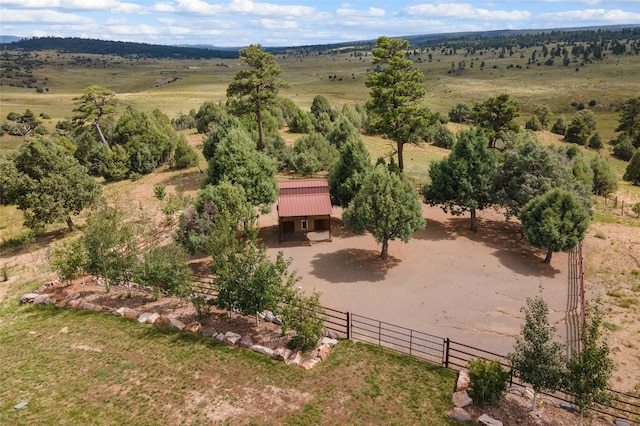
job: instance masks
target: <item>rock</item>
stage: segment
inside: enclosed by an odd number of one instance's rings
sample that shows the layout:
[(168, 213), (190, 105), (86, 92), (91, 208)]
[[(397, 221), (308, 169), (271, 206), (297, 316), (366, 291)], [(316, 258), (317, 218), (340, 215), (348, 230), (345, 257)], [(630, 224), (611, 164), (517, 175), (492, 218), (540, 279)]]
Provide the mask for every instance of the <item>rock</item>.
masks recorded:
[(216, 330), (210, 327), (204, 327), (199, 330), (199, 335), (201, 335), (203, 337), (213, 338), (214, 337), (218, 334)]
[(275, 317), (273, 313), (270, 311), (265, 311), (265, 316), (264, 320), (268, 322), (272, 322), (273, 321)]
[(97, 311), (102, 309), (100, 307), (94, 304), (87, 302), (86, 302), (82, 304), (82, 309), (87, 310)]
[(198, 332), (202, 326), (199, 322), (191, 322), (184, 327), (186, 330), (194, 333), (198, 333)]
[(258, 353), (272, 357), (273, 357), (273, 349), (264, 346), (258, 345), (253, 345), (249, 346), (249, 348), (254, 351)]
[(224, 342), (228, 344), (229, 345), (234, 346), (239, 339), (240, 341), (241, 335), (238, 334), (230, 331), (229, 331), (224, 334)]
[(114, 311), (114, 315), (124, 317), (131, 319), (137, 319), (137, 311), (127, 307), (121, 307)]
[(323, 361), (328, 357), (331, 352), (331, 348), (332, 347), (327, 344), (321, 344), (315, 351), (315, 356), (321, 360), (322, 361)]
[(69, 327), (67, 326), (65, 326), (61, 328), (60, 333), (64, 334), (68, 334), (69, 332)]
[(508, 388), (508, 392), (511, 394), (517, 395), (518, 396), (522, 396), (523, 394), (521, 389), (517, 387), (513, 386), (512, 386)]
[(482, 426), (503, 426), (502, 422), (493, 418), (486, 414), (484, 414), (478, 418), (478, 424)]
[(243, 348), (247, 348), (253, 345), (253, 340), (251, 336), (249, 335), (244, 335), (236, 342), (237, 346)]
[(327, 337), (338, 340), (340, 339), (340, 336), (338, 332), (333, 331), (329, 330), (326, 337)]
[(465, 391), (468, 389), (470, 381), (470, 377), (467, 371), (465, 370), (459, 370), (456, 386), (456, 391)]
[(23, 294), (20, 298), (20, 303), (23, 304), (33, 303), (34, 299), (39, 295), (36, 293), (25, 293), (27, 294)]
[(290, 349), (283, 347), (278, 347), (273, 351), (273, 355), (272, 357), (276, 360), (280, 361), (284, 361), (288, 359), (291, 356), (292, 352)]
[(624, 419), (616, 419), (614, 423), (615, 426), (630, 426), (631, 424), (628, 420)]
[(575, 412), (579, 412), (579, 408), (575, 405), (571, 403), (562, 401), (559, 406), (564, 409), (568, 411)]
[(300, 362), (299, 366), (305, 370), (309, 370), (313, 368), (321, 362), (318, 358), (305, 358)]
[(290, 356), (285, 360), (285, 364), (293, 366), (297, 366), (302, 362), (303, 358), (302, 353), (301, 351), (297, 351)]
[(331, 346), (329, 347), (333, 347), (337, 345), (338, 344), (338, 340), (333, 338), (328, 337), (324, 337), (320, 340), (320, 344), (325, 344)]
[(38, 305), (51, 305), (56, 303), (55, 299), (52, 299), (49, 295), (45, 294), (41, 294), (39, 295), (38, 295), (34, 298), (32, 303)]
[(529, 399), (533, 399), (534, 397), (534, 391), (532, 388), (528, 387), (526, 387), (524, 391), (523, 396)]
[(168, 327), (172, 329), (178, 330), (182, 330), (185, 329), (186, 325), (181, 321), (174, 318), (168, 318)]
[(275, 325), (282, 326), (283, 324), (283, 323), (280, 317), (274, 316), (274, 317), (272, 321)]
[(453, 392), (452, 401), (454, 405), (454, 406), (458, 407), (463, 408), (472, 404), (474, 402), (473, 401), (469, 396), (466, 390), (464, 391)]
[(138, 322), (142, 323), (153, 324), (160, 316), (159, 314), (155, 313), (154, 313), (145, 312), (140, 314), (137, 318)]
[(454, 407), (447, 413), (448, 417), (458, 422), (468, 422), (472, 421), (472, 417), (471, 416), (465, 409), (458, 407)]
[(224, 341), (226, 337), (224, 333), (220, 333), (215, 336), (215, 339), (222, 342)]
[(257, 315), (259, 319), (260, 320), (264, 320), (265, 318), (265, 314), (262, 312), (258, 312)]
[(68, 306), (71, 301), (77, 299), (81, 298), (81, 294), (76, 292), (68, 296), (63, 300), (62, 305), (63, 306)]
[(154, 321), (153, 325), (157, 327), (166, 328), (170, 328), (169, 319), (170, 318), (163, 315), (161, 315)]

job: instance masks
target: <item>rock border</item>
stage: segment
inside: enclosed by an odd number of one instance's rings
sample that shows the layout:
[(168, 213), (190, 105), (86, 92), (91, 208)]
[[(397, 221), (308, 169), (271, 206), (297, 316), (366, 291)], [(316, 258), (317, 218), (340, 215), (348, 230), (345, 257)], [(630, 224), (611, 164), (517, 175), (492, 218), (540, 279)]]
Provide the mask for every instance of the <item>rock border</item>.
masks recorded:
[[(197, 322), (186, 324), (179, 320), (153, 312), (141, 312), (127, 307), (113, 308), (94, 304), (89, 302), (78, 293), (71, 294), (60, 302), (49, 295), (41, 293), (50, 287), (57, 285), (58, 281), (47, 282), (30, 293), (23, 294), (19, 300), (20, 304), (47, 305), (57, 305), (67, 308), (106, 312), (118, 317), (126, 318), (158, 327), (179, 331), (187, 330), (203, 338), (215, 339), (228, 345), (241, 348), (247, 348), (257, 353), (268, 356), (274, 360), (283, 362), (288, 365), (299, 367), (307, 371), (318, 365), (328, 357), (333, 349), (339, 342), (340, 337), (338, 333), (328, 330), (324, 330), (314, 349), (305, 355), (302, 351), (293, 351), (285, 347), (278, 347), (274, 349), (260, 345), (255, 345), (250, 335), (241, 335), (232, 331), (219, 331), (211, 327), (203, 327), (201, 323)], [(269, 311), (258, 313), (258, 317), (265, 321), (278, 325), (282, 325), (282, 320)]]

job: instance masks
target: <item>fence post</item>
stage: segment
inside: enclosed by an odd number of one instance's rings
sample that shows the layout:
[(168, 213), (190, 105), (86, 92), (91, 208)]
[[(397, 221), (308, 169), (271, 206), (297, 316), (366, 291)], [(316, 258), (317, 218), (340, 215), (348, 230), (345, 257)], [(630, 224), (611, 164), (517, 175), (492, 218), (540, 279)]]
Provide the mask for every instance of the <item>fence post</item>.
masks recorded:
[(409, 353), (411, 356), (412, 352), (412, 339), (413, 329), (410, 329), (410, 334), (409, 349)]
[(449, 338), (446, 338), (445, 340), (444, 355), (444, 367), (447, 368), (449, 367), (449, 352), (450, 342)]
[(379, 325), (379, 332), (378, 330), (379, 339), (378, 346), (381, 347), (381, 323), (382, 322), (378, 321)]
[(347, 340), (350, 340), (351, 338), (351, 316), (349, 312), (347, 310), (346, 315), (346, 330)]

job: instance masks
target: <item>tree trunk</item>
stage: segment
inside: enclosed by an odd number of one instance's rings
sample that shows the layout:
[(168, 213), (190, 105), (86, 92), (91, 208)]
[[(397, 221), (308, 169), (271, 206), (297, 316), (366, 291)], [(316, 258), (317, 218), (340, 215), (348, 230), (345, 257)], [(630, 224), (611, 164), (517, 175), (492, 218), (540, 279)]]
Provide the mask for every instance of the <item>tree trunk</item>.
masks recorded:
[(473, 232), (477, 232), (477, 226), (476, 213), (476, 209), (474, 208), (470, 210), (471, 216), (471, 229)]
[(95, 126), (98, 133), (103, 144), (104, 143), (108, 148), (109, 146), (109, 145), (100, 127), (100, 120), (98, 117), (95, 121)]
[(265, 146), (264, 142), (263, 127), (262, 120), (261, 111), (258, 107), (258, 109), (256, 113), (257, 117), (258, 133), (259, 133), (258, 138), (258, 143), (257, 147), (259, 151), (264, 151)]
[(382, 244), (382, 249), (380, 257), (382, 259), (387, 259), (388, 257), (388, 240), (384, 240)]
[(398, 167), (401, 173), (403, 172), (404, 165), (403, 158), (403, 147), (404, 143), (399, 141), (397, 141), (397, 147), (398, 163)]
[(552, 249), (548, 249), (547, 254), (543, 262), (544, 263), (550, 263), (550, 262), (552, 255), (553, 252)]
[(535, 413), (537, 410), (537, 399), (538, 393), (534, 388), (534, 392), (532, 400), (532, 411)]
[(72, 232), (75, 230), (75, 226), (70, 216), (68, 216), (66, 220), (66, 223), (70, 232)]

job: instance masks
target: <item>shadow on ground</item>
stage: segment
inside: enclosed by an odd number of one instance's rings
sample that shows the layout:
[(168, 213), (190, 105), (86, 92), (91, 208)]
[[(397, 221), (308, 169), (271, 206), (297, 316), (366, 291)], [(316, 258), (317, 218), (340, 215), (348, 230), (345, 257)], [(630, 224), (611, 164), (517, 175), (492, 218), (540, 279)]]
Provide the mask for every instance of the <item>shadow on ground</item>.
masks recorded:
[(370, 282), (376, 282), (384, 280), (389, 270), (399, 265), (400, 261), (392, 256), (385, 260), (380, 259), (380, 251), (374, 250), (352, 249), (343, 249), (338, 251), (330, 253), (321, 253), (316, 255), (311, 262), (312, 269), (310, 273), (318, 278), (333, 283), (344, 283), (365, 281)]

